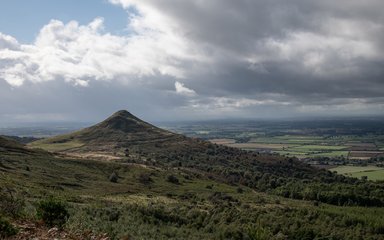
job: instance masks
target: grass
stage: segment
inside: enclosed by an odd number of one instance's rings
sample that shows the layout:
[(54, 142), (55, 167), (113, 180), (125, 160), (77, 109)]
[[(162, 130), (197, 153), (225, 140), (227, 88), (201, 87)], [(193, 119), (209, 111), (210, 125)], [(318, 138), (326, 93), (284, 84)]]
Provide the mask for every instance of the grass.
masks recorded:
[(43, 141), (36, 141), (38, 142), (33, 142), (28, 146), (35, 148), (40, 148), (46, 150), (46, 151), (55, 152), (63, 151), (76, 148), (82, 147), (85, 144), (78, 141), (70, 141), (62, 143), (56, 143), (54, 144), (50, 143), (46, 143)]
[(307, 154), (311, 157), (342, 157), (340, 156), (347, 157), (348, 155), (348, 151), (332, 151), (328, 152), (324, 152), (314, 153)]
[[(238, 183), (247, 178), (261, 178), (265, 184), (273, 184), (274, 179), (265, 171), (258, 176), (251, 170), (241, 175), (241, 179), (230, 184), (219, 178), (215, 178), (211, 171), (205, 172), (185, 165), (186, 158), (181, 158), (182, 164), (162, 166), (143, 165), (124, 162), (112, 161), (108, 162), (88, 159), (85, 160), (59, 157), (48, 154), (36, 155), (7, 154), (1, 156), (0, 173), (0, 186), (21, 193), (32, 208), (39, 200), (51, 195), (59, 196), (68, 202), (70, 209), (70, 219), (66, 225), (68, 229), (84, 231), (90, 230), (107, 234), (113, 239), (131, 238), (136, 239), (312, 239), (326, 237), (333, 239), (363, 239), (367, 237), (378, 239), (382, 233), (380, 228), (374, 228), (383, 224), (384, 209), (361, 211), (362, 208), (338, 207), (316, 202), (288, 199), (258, 191), (261, 180), (252, 189)], [(44, 147), (44, 140), (34, 144), (56, 151), (83, 146), (80, 142), (72, 141), (62, 142), (56, 139), (54, 144)], [(308, 150), (307, 146), (310, 141), (323, 141), (319, 138), (297, 137), (294, 141), (306, 141), (301, 151)], [(281, 144), (276, 141), (290, 140), (285, 136), (274, 138), (273, 146), (296, 146), (300, 144)], [(108, 179), (113, 172), (118, 176), (116, 184)], [(229, 173), (237, 168), (231, 166), (231, 168), (222, 167), (221, 171)], [(340, 149), (334, 147), (332, 151), (320, 154), (341, 153)], [(170, 174), (179, 180), (173, 183), (167, 181)], [(171, 158), (172, 151), (166, 151), (167, 157)], [(143, 175), (147, 176), (145, 181), (140, 180)], [(319, 148), (317, 152), (326, 150)], [(301, 154), (292, 150), (291, 153)], [(179, 157), (175, 153), (172, 157)], [(284, 168), (280, 173), (288, 170)], [(238, 163), (245, 159), (240, 158)], [(355, 209), (360, 214), (355, 214)], [(268, 188), (271, 194), (272, 188)]]
[[(330, 236), (340, 239), (364, 238), (369, 233), (373, 239), (380, 237), (374, 230), (370, 230), (369, 226), (381, 226), (383, 222), (384, 209), (339, 207), (322, 204), (318, 207), (309, 201), (293, 200), (255, 191), (242, 185), (239, 193), (239, 185), (229, 185), (201, 174), (190, 172), (182, 168), (174, 168), (164, 169), (121, 162), (106, 162), (102, 161), (58, 158), (50, 155), (40, 155), (4, 154), (1, 161), (0, 187), (6, 187), (22, 194), (32, 208), (38, 201), (49, 195), (54, 195), (66, 200), (70, 208), (70, 217), (65, 227), (73, 231), (86, 231), (90, 229), (95, 232), (106, 233), (113, 239), (120, 239), (124, 237), (139, 239), (239, 239), (241, 235), (249, 239), (253, 232), (264, 233), (266, 239), (274, 239), (282, 235), (291, 240), (307, 228), (319, 237)], [(141, 183), (138, 178), (142, 174), (147, 174), (152, 179), (148, 184)], [(179, 179), (180, 184), (169, 183), (166, 178), (171, 174)], [(113, 171), (119, 176), (117, 183), (110, 182), (108, 178)], [(356, 232), (355, 222), (368, 229), (364, 232)], [(351, 223), (343, 221), (346, 217)], [(215, 197), (216, 192), (222, 193)]]
[(362, 172), (352, 173), (351, 176), (354, 177), (360, 178), (364, 176), (367, 176), (369, 180), (375, 181), (384, 180), (384, 169), (380, 170), (372, 171), (366, 171)]
[(329, 158), (336, 157), (347, 157), (348, 155), (348, 151), (340, 151), (318, 152), (310, 151), (306, 152), (296, 151), (288, 150), (290, 151), (272, 151), (278, 153), (281, 155), (288, 156), (295, 156), (299, 158), (314, 157), (312, 158), (321, 157), (331, 157)]
[(270, 144), (252, 143), (236, 143), (232, 144), (228, 144), (228, 146), (235, 147), (243, 149), (267, 149), (282, 150), (283, 148), (287, 148), (292, 146), (293, 145), (283, 144)]
[(288, 151), (273, 151), (282, 155), (297, 156), (303, 156), (307, 154), (304, 152)]
[(326, 151), (330, 151), (343, 150), (349, 147), (345, 146), (341, 146), (323, 145), (302, 145), (300, 146), (299, 146), (291, 148), (291, 150), (304, 151), (304, 152), (309, 151), (319, 151), (321, 150)]
[(335, 168), (330, 169), (333, 171), (337, 171), (340, 174), (353, 173), (367, 171), (375, 171), (383, 169), (375, 166), (339, 166)]
[[(284, 135), (282, 136), (272, 136), (268, 137), (262, 136), (258, 136), (251, 138), (247, 143), (235, 143), (227, 141), (222, 143), (225, 145), (251, 151), (260, 150), (260, 149), (267, 150), (287, 156), (294, 156), (299, 158), (310, 157), (316, 158), (317, 157), (340, 158), (340, 157), (349, 158), (354, 160), (358, 159), (363, 160), (371, 159), (372, 155), (364, 155), (355, 157), (350, 155), (351, 143), (355, 147), (363, 147), (369, 144), (373, 145), (374, 137), (371, 138), (355, 136), (336, 136), (336, 137), (301, 135)], [(379, 150), (374, 151), (384, 151), (384, 147), (379, 144)], [(364, 154), (365, 152), (361, 150), (360, 154)], [(226, 139), (224, 138), (220, 140)]]
[(374, 166), (338, 166), (338, 167), (330, 169), (332, 171), (336, 171), (340, 174), (342, 174), (353, 177), (360, 178), (363, 176), (367, 176), (369, 180), (374, 180), (372, 181), (380, 180), (384, 180), (384, 168), (382, 168)]

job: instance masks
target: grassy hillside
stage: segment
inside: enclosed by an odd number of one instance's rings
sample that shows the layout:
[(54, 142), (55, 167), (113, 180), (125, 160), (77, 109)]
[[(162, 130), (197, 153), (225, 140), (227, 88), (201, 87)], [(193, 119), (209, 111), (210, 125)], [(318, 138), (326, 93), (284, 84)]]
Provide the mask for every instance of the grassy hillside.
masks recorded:
[(120, 111), (99, 124), (73, 133), (35, 142), (29, 146), (42, 147), (55, 153), (38, 150), (30, 150), (21, 145), (13, 146), (20, 151), (11, 151), (12, 142), (4, 140), (0, 165), (1, 209), (0, 223), (9, 221), (18, 226), (19, 218), (31, 220), (42, 219), (41, 206), (49, 206), (48, 216), (52, 216), (51, 211), (61, 211), (65, 230), (71, 232), (106, 234), (113, 239), (305, 239), (382, 239), (384, 232), (383, 212), (384, 200), (383, 183), (360, 180), (339, 175), (326, 170), (317, 169), (291, 158), (245, 151), (171, 133), (144, 122), (125, 111)]
[[(380, 208), (369, 208), (338, 206), (323, 204), (315, 204), (311, 201), (294, 200), (258, 192), (241, 184), (234, 185), (212, 179), (208, 174), (190, 171), (181, 168), (163, 169), (157, 167), (134, 164), (118, 163), (90, 160), (68, 159), (47, 155), (33, 156), (5, 154), (2, 159), (0, 182), (2, 196), (1, 213), (13, 222), (14, 217), (5, 206), (10, 197), (14, 203), (20, 199), (25, 203), (18, 211), (21, 217), (33, 221), (39, 201), (50, 196), (64, 200), (70, 215), (64, 227), (69, 233), (84, 232), (107, 233), (110, 238), (115, 239), (126, 237), (136, 239), (309, 239), (324, 237), (330, 239), (382, 239), (384, 232), (384, 210)], [(117, 182), (112, 182), (110, 178), (114, 172), (118, 175)], [(11, 191), (12, 197), (8, 196)]]
[(347, 176), (355, 177), (357, 178), (366, 177), (370, 180), (384, 180), (384, 168), (375, 166), (339, 166), (334, 168), (330, 169), (331, 171), (335, 171), (339, 173), (339, 174), (343, 174)]
[(313, 200), (339, 205), (384, 206), (384, 195), (380, 184), (367, 184), (366, 182), (338, 175), (329, 171), (317, 169), (292, 158), (254, 152), (245, 151), (179, 135), (160, 129), (141, 120), (126, 111), (119, 111), (104, 121), (91, 127), (69, 134), (34, 142), (29, 146), (36, 147), (43, 147), (48, 150), (56, 149), (71, 156), (91, 158), (100, 158), (105, 160), (146, 165), (163, 169), (178, 168), (188, 171), (195, 171), (208, 175), (213, 179), (230, 184), (240, 184), (256, 190), (275, 194), (291, 198)]
[(70, 152), (74, 153), (95, 152), (102, 152), (117, 156), (124, 156), (126, 148), (132, 145), (143, 145), (141, 144), (152, 145), (157, 143), (170, 142), (176, 142), (183, 138), (182, 136), (160, 129), (141, 120), (126, 111), (122, 110), (117, 112), (101, 123), (95, 125), (75, 132), (33, 142), (30, 145), (31, 147), (40, 148), (50, 151)]

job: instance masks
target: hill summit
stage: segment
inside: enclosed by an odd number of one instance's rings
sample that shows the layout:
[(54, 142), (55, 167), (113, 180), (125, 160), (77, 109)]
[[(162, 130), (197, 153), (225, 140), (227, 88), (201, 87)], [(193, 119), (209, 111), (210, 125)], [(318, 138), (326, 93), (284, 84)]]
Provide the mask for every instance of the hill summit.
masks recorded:
[[(260, 155), (259, 153), (243, 151), (239, 149), (218, 145), (202, 140), (183, 136), (154, 126), (138, 118), (127, 111), (122, 110), (115, 113), (103, 121), (93, 126), (71, 133), (36, 141), (29, 144), (30, 147), (39, 148), (52, 152), (58, 152), (77, 157), (84, 157), (93, 159), (98, 158), (105, 160), (121, 160), (127, 162), (137, 163), (150, 165), (175, 166), (187, 166), (206, 171), (214, 166), (220, 169), (224, 167), (247, 169), (254, 167), (262, 169), (282, 175), (290, 175), (297, 171), (307, 171), (312, 172), (316, 170), (299, 162), (294, 161), (291, 164), (282, 157), (269, 155)], [(240, 177), (236, 174), (236, 179)]]
[(102, 122), (87, 128), (71, 133), (37, 141), (30, 144), (31, 147), (39, 147), (49, 151), (59, 152), (76, 153), (94, 152), (111, 154), (115, 156), (123, 156), (128, 149), (137, 146), (147, 148), (151, 146), (157, 145), (162, 142), (169, 141), (176, 141), (181, 138), (185, 138), (182, 136), (159, 128), (142, 120), (125, 110), (120, 110), (113, 114)]
[(152, 132), (154, 130), (161, 130), (154, 126), (138, 118), (129, 112), (125, 110), (120, 110), (112, 115), (108, 118), (102, 122), (92, 127), (90, 127), (94, 130), (105, 130), (107, 129), (115, 131), (121, 131), (127, 133), (136, 133), (142, 131), (148, 131)]
[[(238, 184), (262, 191), (273, 192), (282, 196), (300, 199), (312, 200), (341, 205), (348, 204), (366, 206), (384, 206), (382, 194), (375, 192), (379, 188), (374, 187), (374, 193), (367, 197), (363, 195), (355, 195), (355, 184), (360, 180), (343, 177), (322, 169), (318, 169), (292, 158), (272, 154), (246, 151), (221, 145), (198, 139), (187, 137), (161, 129), (143, 121), (126, 111), (118, 111), (110, 117), (96, 125), (71, 133), (33, 142), (30, 146), (39, 147), (52, 152), (59, 152), (74, 157), (112, 161), (112, 165), (121, 163), (148, 168), (153, 167), (157, 170), (167, 172), (174, 170), (179, 171), (180, 175), (186, 174), (188, 182), (193, 177), (212, 179), (234, 185)], [(341, 183), (349, 190), (340, 193), (338, 187)], [(176, 180), (171, 175), (167, 177), (175, 184), (180, 180)], [(332, 183), (332, 188), (322, 183)], [(148, 178), (144, 176), (142, 180), (146, 182)], [(308, 189), (316, 189), (313, 191), (308, 192)], [(365, 188), (370, 186), (360, 185)], [(64, 157), (60, 153), (59, 157)]]

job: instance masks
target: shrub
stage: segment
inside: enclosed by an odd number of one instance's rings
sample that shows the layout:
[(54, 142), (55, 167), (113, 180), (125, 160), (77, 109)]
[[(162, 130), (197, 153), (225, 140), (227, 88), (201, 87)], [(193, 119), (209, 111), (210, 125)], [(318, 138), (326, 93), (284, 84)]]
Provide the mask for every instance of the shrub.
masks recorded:
[(0, 239), (6, 238), (14, 235), (18, 232), (16, 228), (8, 221), (0, 216)]
[(238, 200), (227, 194), (222, 192), (215, 192), (209, 196), (208, 199), (214, 203), (218, 203), (222, 201), (231, 202), (238, 202)]
[(141, 173), (138, 177), (138, 181), (143, 184), (146, 185), (152, 183), (150, 182), (154, 182), (153, 181), (149, 174), (145, 173)]
[(51, 197), (40, 202), (39, 202), (37, 210), (37, 217), (42, 220), (44, 221), (44, 223), (50, 227), (56, 226), (61, 228), (66, 222), (69, 216), (69, 215), (66, 204), (61, 201), (55, 199)]
[(118, 176), (116, 172), (113, 172), (110, 176), (109, 178), (110, 182), (117, 183), (119, 177)]
[(24, 199), (17, 197), (9, 191), (7, 192), (3, 191), (1, 192), (0, 193), (0, 213), (6, 216), (11, 216), (9, 217), (15, 218), (21, 216), (25, 205)]
[(252, 226), (248, 228), (247, 234), (250, 239), (261, 240), (266, 240), (271, 239), (272, 235), (269, 229), (263, 227), (259, 225), (257, 226)]
[(179, 180), (176, 176), (172, 175), (170, 175), (167, 177), (167, 181), (174, 184), (179, 184)]

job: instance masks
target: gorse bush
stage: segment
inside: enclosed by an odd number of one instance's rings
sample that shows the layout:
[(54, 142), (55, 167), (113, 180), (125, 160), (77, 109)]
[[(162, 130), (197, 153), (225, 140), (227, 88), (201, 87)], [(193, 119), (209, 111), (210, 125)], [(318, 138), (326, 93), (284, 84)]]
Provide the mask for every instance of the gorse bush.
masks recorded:
[(167, 181), (174, 184), (179, 184), (180, 183), (178, 178), (177, 177), (173, 175), (169, 175), (167, 178)]
[(14, 218), (19, 217), (22, 215), (25, 204), (24, 200), (16, 195), (15, 193), (12, 193), (12, 191), (8, 189), (1, 189), (0, 194), (0, 214)]
[(18, 232), (16, 228), (8, 221), (0, 216), (0, 239), (3, 239), (14, 235)]
[(114, 183), (118, 183), (117, 182), (119, 178), (117, 173), (115, 172), (113, 172), (109, 177), (109, 181)]
[(138, 177), (138, 181), (143, 184), (146, 185), (147, 185), (153, 182), (153, 181), (149, 174), (147, 173), (141, 173)]
[(65, 224), (69, 217), (69, 215), (66, 204), (63, 202), (54, 198), (50, 197), (50, 198), (44, 200), (40, 202), (39, 203), (37, 209), (37, 217), (42, 220), (43, 220), (45, 224), (51, 227), (54, 226), (60, 227), (60, 228)]

